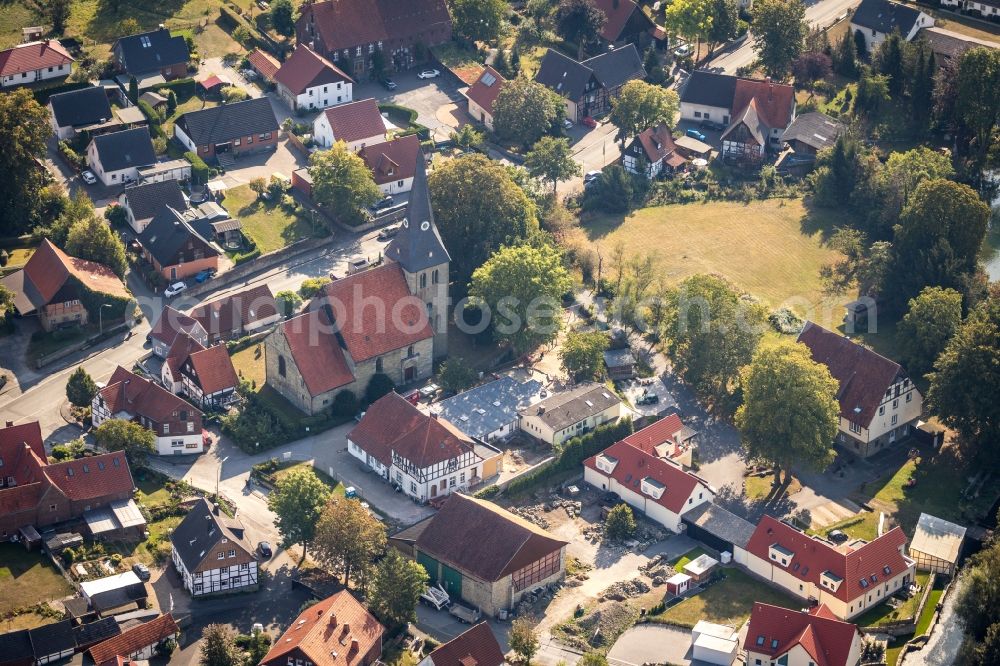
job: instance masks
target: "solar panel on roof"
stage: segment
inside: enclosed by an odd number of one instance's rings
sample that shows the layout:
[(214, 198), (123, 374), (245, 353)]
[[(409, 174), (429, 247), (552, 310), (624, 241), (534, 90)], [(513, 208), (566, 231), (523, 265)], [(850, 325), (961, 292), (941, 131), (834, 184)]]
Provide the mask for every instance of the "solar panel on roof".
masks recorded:
[(481, 78), (482, 83), (487, 87), (491, 87), (497, 80), (495, 76), (487, 71)]

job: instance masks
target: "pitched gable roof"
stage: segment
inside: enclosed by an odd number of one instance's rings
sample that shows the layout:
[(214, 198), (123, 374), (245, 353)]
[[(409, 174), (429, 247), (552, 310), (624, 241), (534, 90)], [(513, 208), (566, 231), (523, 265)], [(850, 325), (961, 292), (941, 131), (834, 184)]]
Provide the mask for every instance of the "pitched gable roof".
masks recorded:
[(435, 649), (429, 656), (433, 666), (500, 666), (505, 663), (504, 656), (497, 640), (487, 622), (483, 621)]
[(842, 123), (820, 112), (809, 112), (796, 116), (795, 120), (786, 128), (782, 136), (782, 141), (786, 142), (797, 141), (819, 150), (832, 146), (840, 134), (844, 132), (846, 128)]
[(286, 664), (284, 656), (296, 650), (306, 656), (315, 666), (349, 666), (366, 657), (373, 647), (380, 644), (385, 629), (367, 609), (345, 589), (305, 609), (271, 647), (261, 664)]
[(181, 370), (183, 374), (188, 374), (207, 396), (208, 395), (239, 386), (239, 379), (225, 345), (220, 344), (208, 348), (195, 351), (189, 356), (187, 365), (182, 365)]
[(766, 144), (765, 135), (767, 128), (762, 122), (757, 111), (757, 107), (756, 100), (751, 98), (748, 104), (741, 113), (734, 115), (731, 123), (722, 133), (721, 138), (724, 140), (740, 126), (744, 126), (759, 146), (763, 146)]
[[(778, 566), (769, 556), (770, 547), (776, 544), (794, 554), (785, 569), (786, 574), (796, 579), (812, 583), (846, 602), (861, 596), (877, 585), (906, 570), (910, 565), (900, 550), (906, 545), (906, 536), (898, 526), (870, 542), (838, 547), (822, 539), (805, 534), (786, 523), (764, 514), (747, 545), (747, 551), (759, 558)], [(828, 571), (843, 581), (835, 592), (820, 584), (821, 574)]]
[(745, 650), (768, 655), (773, 659), (778, 659), (796, 646), (801, 646), (818, 666), (850, 666), (849, 660), (854, 642), (860, 640), (861, 635), (856, 625), (841, 621), (835, 618), (826, 606), (820, 606), (813, 612), (802, 612), (756, 602), (753, 607), (744, 644)]
[[(675, 514), (679, 514), (683, 512), (691, 495), (700, 485), (704, 487), (706, 492), (711, 493), (706, 484), (700, 479), (656, 455), (653, 451), (633, 445), (622, 439), (602, 452), (585, 460), (584, 465), (603, 475), (608, 475), (620, 484), (638, 494), (646, 496)], [(596, 460), (600, 457), (614, 465), (613, 471), (609, 473), (598, 468)], [(643, 483), (648, 481), (661, 494), (657, 497), (646, 492), (643, 487)]]
[(326, 308), (318, 308), (307, 311), (280, 324), (275, 333), (283, 336), (291, 354), (291, 360), (297, 368), (310, 395), (316, 396), (354, 381), (354, 375), (347, 363), (341, 344), (341, 340), (335, 332), (335, 327)]
[(883, 34), (889, 34), (896, 30), (905, 38), (915, 25), (921, 13), (919, 9), (886, 0), (862, 0), (851, 19), (851, 23), (866, 28), (871, 29)]
[(97, 498), (115, 494), (131, 494), (134, 488), (134, 484), (128, 463), (123, 453), (119, 451), (85, 458), (46, 465), (43, 470), (47, 478), (69, 499), (75, 501)]
[(46, 455), (38, 421), (33, 421), (22, 424), (14, 425), (7, 425), (0, 429), (0, 455), (7, 461), (7, 465), (11, 464), (8, 456), (13, 457), (14, 453), (22, 451), (25, 445), (44, 460)]
[(559, 392), (531, 406), (524, 411), (524, 415), (537, 417), (555, 431), (559, 431), (588, 417), (602, 412), (612, 406), (621, 402), (619, 398), (604, 385), (594, 382), (588, 382), (579, 385), (573, 389)]
[(181, 367), (188, 359), (191, 354), (205, 349), (205, 347), (188, 333), (182, 332), (176, 336), (168, 351), (164, 362), (168, 367), (175, 382), (179, 380), (178, 374)]
[(116, 636), (91, 647), (89, 653), (93, 661), (97, 664), (119, 657), (126, 657), (141, 650), (147, 646), (154, 645), (167, 638), (176, 635), (180, 631), (171, 614), (167, 613), (147, 622), (128, 629)]
[(870, 424), (886, 392), (905, 372), (898, 364), (855, 342), (846, 337), (807, 321), (796, 340), (809, 348), (813, 361), (825, 365), (839, 385), (837, 396), (842, 417), (852, 422), (865, 426)]
[(390, 392), (371, 405), (359, 423), (347, 434), (350, 440), (388, 467), (392, 464), (393, 454), (403, 457), (420, 469), (461, 456), (475, 447), (475, 442), (445, 419), (432, 415), (427, 415), (395, 392)]
[(185, 63), (189, 60), (190, 56), (186, 41), (183, 36), (172, 36), (167, 28), (160, 29), (119, 38), (111, 47), (127, 74), (138, 75)]
[(151, 165), (156, 162), (156, 157), (149, 131), (145, 126), (99, 135), (92, 139), (100, 162), (105, 171), (110, 172), (130, 168), (137, 168)]
[(260, 97), (185, 113), (177, 119), (175, 124), (198, 146), (225, 142), (244, 137), (278, 131), (279, 125), (268, 97)]
[(67, 50), (56, 40), (45, 40), (21, 44), (0, 52), (0, 76), (7, 76), (52, 67), (56, 67), (74, 62)]
[(664, 457), (659, 450), (664, 444), (679, 444), (691, 438), (696, 433), (684, 424), (677, 413), (673, 413), (637, 431), (626, 437), (621, 441), (658, 457)]
[(794, 88), (790, 85), (761, 80), (738, 78), (735, 83), (731, 108), (734, 115), (738, 115), (754, 101), (755, 112), (767, 128), (785, 128), (791, 123), (794, 104)]
[(148, 335), (152, 338), (164, 343), (168, 346), (172, 345), (178, 334), (182, 332), (191, 332), (195, 329), (202, 329), (197, 333), (204, 336), (205, 332), (199, 321), (190, 316), (180, 312), (169, 305), (165, 305), (159, 318)]
[(612, 42), (618, 41), (622, 37), (622, 32), (632, 17), (637, 12), (642, 15), (649, 27), (653, 26), (652, 20), (648, 18), (634, 0), (594, 0), (594, 5), (603, 12), (607, 19), (601, 31), (600, 36), (607, 41)]
[(735, 76), (702, 70), (695, 70), (686, 81), (680, 96), (680, 102), (685, 103), (731, 109), (737, 80)]
[(571, 100), (578, 100), (584, 93), (588, 83), (594, 76), (594, 72), (588, 66), (573, 59), (549, 47), (542, 59), (534, 80), (562, 96)]
[[(415, 165), (414, 177), (407, 208), (407, 216), (402, 224), (402, 228), (386, 247), (384, 251), (385, 257), (397, 263), (406, 271), (411, 274), (450, 262), (450, 256), (444, 244), (434, 220), (426, 172), (426, 164), (422, 153), (418, 153)], [(449, 276), (445, 275), (439, 278), (447, 280)]]
[(178, 210), (185, 210), (188, 205), (178, 181), (173, 179), (137, 184), (126, 188), (123, 193), (125, 204), (131, 211), (134, 218), (138, 221), (152, 220), (166, 205)]
[(278, 316), (277, 304), (269, 286), (265, 283), (225, 296), (194, 308), (190, 314), (210, 335), (226, 335), (233, 331), (250, 326), (260, 321)]
[(200, 416), (201, 411), (157, 384), (145, 378), (138, 376), (122, 367), (118, 366), (105, 388), (101, 389), (97, 394), (105, 403), (111, 414), (126, 413), (132, 416), (140, 415), (159, 424), (169, 418), (174, 411), (186, 410)]
[(380, 185), (392, 182), (413, 178), (416, 172), (418, 159), (422, 159), (419, 137), (414, 134), (395, 138), (389, 141), (365, 146), (358, 153), (371, 171), (376, 184)]
[(546, 531), (522, 518), (506, 511), (490, 502), (453, 492), (430, 520), (416, 541), (417, 548), (447, 564), (486, 582), (494, 582), (566, 546), (567, 542), (555, 538)]
[[(411, 295), (405, 278), (399, 264), (390, 262), (334, 281), (326, 286), (312, 306), (319, 307), (325, 303), (331, 307), (340, 335), (355, 364), (432, 337), (433, 333), (423, 303)], [(381, 307), (372, 306), (373, 302), (381, 303)]]
[(486, 65), (483, 71), (472, 85), (467, 89), (466, 96), (471, 99), (480, 107), (490, 113), (492, 113), (493, 105), (500, 91), (507, 80), (490, 65)]
[(201, 498), (191, 509), (171, 534), (170, 539), (173, 546), (188, 572), (194, 572), (208, 556), (215, 560), (214, 549), (223, 538), (227, 539), (226, 549), (237, 546), (252, 556), (255, 550), (245, 535), (244, 527), (238, 518), (230, 518), (221, 512), (217, 513), (207, 499)]
[(342, 82), (353, 83), (353, 79), (334, 64), (305, 45), (300, 43), (293, 52), (280, 67), (274, 77), (277, 82), (283, 85), (296, 95), (304, 93), (309, 88), (321, 85)]
[(146, 251), (148, 251), (161, 267), (182, 263), (186, 248), (190, 245), (200, 248), (205, 256), (221, 255), (221, 251), (207, 238), (201, 235), (179, 211), (169, 206), (163, 206), (138, 236), (138, 240)]
[(113, 118), (111, 106), (106, 93), (103, 87), (93, 86), (53, 95), (48, 99), (57, 127), (79, 127), (107, 122)]
[(409, 0), (403, 3), (396, 0), (329, 0), (315, 3), (303, 13), (296, 25), (301, 32), (311, 21), (321, 36), (327, 49), (334, 50), (384, 41), (401, 40), (417, 34), (438, 34), (443, 30), (450, 30), (451, 21), (445, 0)]
[(640, 55), (634, 44), (629, 43), (616, 49), (604, 51), (598, 55), (583, 61), (583, 65), (591, 69), (600, 84), (607, 89), (614, 89), (631, 79), (645, 77), (646, 73)]
[(638, 135), (635, 140), (639, 142), (642, 147), (647, 159), (654, 163), (675, 153), (676, 147), (670, 128), (666, 124), (662, 123), (659, 125), (645, 130)]
[(374, 137), (383, 137), (386, 133), (386, 127), (375, 99), (367, 98), (349, 103), (329, 108), (323, 112), (328, 122), (335, 140), (350, 143)]
[(267, 80), (273, 82), (276, 75), (281, 65), (272, 55), (256, 47), (247, 55), (247, 59), (256, 71)]

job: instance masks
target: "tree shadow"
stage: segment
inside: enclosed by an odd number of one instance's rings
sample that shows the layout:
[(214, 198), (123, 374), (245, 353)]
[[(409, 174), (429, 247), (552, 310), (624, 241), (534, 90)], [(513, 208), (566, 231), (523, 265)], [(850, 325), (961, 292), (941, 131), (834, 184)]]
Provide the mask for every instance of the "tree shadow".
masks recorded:
[(822, 243), (827, 244), (838, 227), (849, 226), (851, 220), (844, 214), (843, 209), (826, 208), (819, 206), (811, 195), (803, 198), (803, 203), (806, 213), (800, 221), (800, 232), (810, 237), (818, 233)]
[(120, 34), (119, 25), (127, 17), (138, 22), (141, 30), (151, 30), (170, 19), (183, 8), (188, 0), (159, 0), (154, 3), (143, 0), (99, 0), (96, 10), (88, 22), (85, 31), (86, 36), (99, 42), (111, 42), (124, 35)]
[(587, 236), (588, 240), (594, 242), (599, 241), (605, 238), (621, 227), (629, 213), (608, 213), (588, 212), (581, 215), (581, 227)]

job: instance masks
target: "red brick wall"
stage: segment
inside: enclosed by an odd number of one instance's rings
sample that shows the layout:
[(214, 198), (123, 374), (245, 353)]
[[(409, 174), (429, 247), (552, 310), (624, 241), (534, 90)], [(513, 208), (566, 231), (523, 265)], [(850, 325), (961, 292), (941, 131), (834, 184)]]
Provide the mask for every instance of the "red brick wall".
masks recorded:
[[(269, 133), (272, 135), (267, 139), (261, 139), (259, 134), (255, 136), (242, 138), (239, 146), (234, 146), (230, 152), (239, 154), (256, 151), (266, 147), (276, 145), (278, 141), (280, 130)], [(215, 146), (213, 144), (206, 146), (199, 146), (198, 155), (203, 159), (207, 159), (215, 156)], [(247, 138), (252, 138), (252, 143), (247, 142)]]
[[(218, 256), (212, 256), (175, 266), (166, 266), (162, 267), (153, 260), (154, 264), (163, 277), (169, 281), (178, 280), (183, 280), (196, 275), (201, 271), (209, 268), (218, 270)], [(176, 268), (176, 277), (172, 276), (171, 269)]]

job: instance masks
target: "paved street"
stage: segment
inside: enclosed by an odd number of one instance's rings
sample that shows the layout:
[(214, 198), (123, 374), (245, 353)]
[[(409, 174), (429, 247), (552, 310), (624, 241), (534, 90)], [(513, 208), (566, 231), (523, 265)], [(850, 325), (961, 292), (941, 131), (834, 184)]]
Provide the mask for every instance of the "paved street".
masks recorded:
[(673, 626), (650, 624), (644, 624), (633, 627), (620, 636), (607, 654), (608, 662), (614, 666), (638, 666), (649, 663), (665, 663), (680, 666), (688, 666), (691, 662), (690, 656), (691, 646), (691, 635), (689, 630)]
[[(840, 17), (850, 13), (856, 6), (860, 4), (860, 0), (806, 0), (806, 7), (805, 18), (811, 27), (825, 28), (836, 22)], [(724, 73), (735, 74), (737, 69), (751, 64), (756, 56), (753, 49), (755, 38), (751, 34), (746, 41), (732, 50), (722, 53), (705, 65), (703, 69)]]

